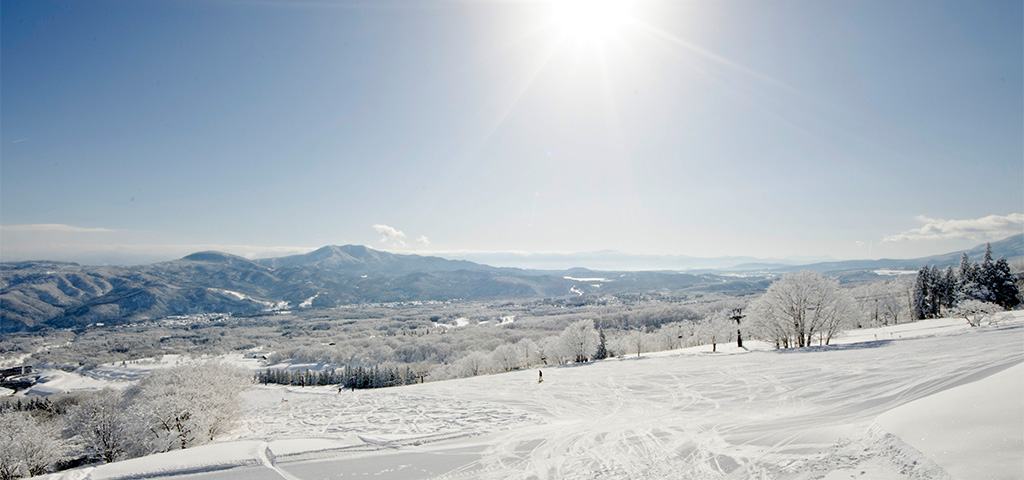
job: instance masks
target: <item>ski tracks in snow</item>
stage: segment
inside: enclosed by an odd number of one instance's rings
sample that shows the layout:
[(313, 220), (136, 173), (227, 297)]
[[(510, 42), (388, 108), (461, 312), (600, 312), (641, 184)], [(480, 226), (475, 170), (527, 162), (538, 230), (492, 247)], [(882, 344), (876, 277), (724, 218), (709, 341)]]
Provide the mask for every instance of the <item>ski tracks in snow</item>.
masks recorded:
[(523, 412), (498, 405), (452, 398), (441, 398), (409, 394), (395, 394), (387, 389), (338, 392), (334, 389), (319, 387), (301, 389), (270, 387), (261, 387), (265, 396), (284, 395), (278, 407), (268, 411), (259, 405), (264, 401), (253, 401), (249, 411), (251, 436), (267, 439), (306, 438), (339, 438), (354, 435), (395, 439), (446, 437), (485, 433), (525, 422), (536, 421)]
[(257, 447), (257, 455), (262, 465), (274, 471), (286, 480), (302, 480), (286, 472), (277, 467), (275, 461), (275, 457), (268, 443), (264, 442)]
[(983, 377), (1024, 361), (1020, 328), (1011, 335), (992, 332), (797, 352), (756, 352), (740, 355), (709, 355), (615, 359), (581, 367), (545, 367), (545, 382), (538, 384), (534, 370), (398, 388), (338, 393), (326, 388), (288, 389), (262, 386), (265, 396), (285, 396), (276, 408), (266, 408), (266, 398), (252, 409), (257, 439), (360, 437), (363, 448), (400, 455), (403, 450), (459, 458), (447, 469), (428, 478), (549, 479), (615, 478), (790, 479), (823, 478), (830, 472), (875, 472), (877, 478), (911, 479), (944, 478), (944, 472), (898, 438), (870, 426), (875, 417), (898, 406)]

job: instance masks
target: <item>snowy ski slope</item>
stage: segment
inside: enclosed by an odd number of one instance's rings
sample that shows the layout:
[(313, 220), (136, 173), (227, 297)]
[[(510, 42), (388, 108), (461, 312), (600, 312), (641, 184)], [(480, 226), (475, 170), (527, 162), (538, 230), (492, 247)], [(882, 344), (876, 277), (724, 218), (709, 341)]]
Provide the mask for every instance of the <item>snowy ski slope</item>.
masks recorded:
[(51, 475), (55, 479), (167, 478), (172, 479), (388, 479), (529, 478), (546, 479), (623, 478), (864, 479), (1024, 478), (1024, 312), (996, 326), (968, 328), (962, 319), (942, 319), (858, 332), (835, 346), (776, 351), (752, 342), (750, 352), (722, 346), (712, 355), (708, 347), (615, 359), (584, 365), (544, 368), (544, 383), (538, 383), (537, 369), (388, 389), (340, 392), (326, 387), (255, 386), (247, 393), (246, 420), (234, 438), (202, 447)]

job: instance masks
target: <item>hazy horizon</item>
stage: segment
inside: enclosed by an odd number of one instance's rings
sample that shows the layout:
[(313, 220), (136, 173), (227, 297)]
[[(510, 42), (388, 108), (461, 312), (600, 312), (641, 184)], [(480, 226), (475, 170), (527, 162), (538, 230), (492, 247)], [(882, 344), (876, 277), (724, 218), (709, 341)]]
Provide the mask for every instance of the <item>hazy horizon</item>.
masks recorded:
[[(841, 259), (827, 256), (760, 257), (741, 255), (729, 255), (714, 257), (703, 257), (680, 254), (640, 254), (615, 250), (545, 252), (467, 250), (453, 251), (447, 250), (408, 250), (380, 247), (373, 245), (363, 245), (374, 250), (397, 254), (408, 254), (439, 257), (451, 260), (465, 260), (496, 267), (561, 270), (576, 268), (629, 271), (725, 269), (749, 263), (799, 265), (848, 260), (877, 260), (881, 257)], [(206, 245), (180, 246), (166, 246), (182, 253), (162, 255), (139, 251), (137, 246), (128, 251), (94, 252), (61, 258), (27, 258), (3, 259), (2, 262), (41, 261), (71, 262), (86, 265), (119, 265), (124, 266), (143, 265), (176, 260), (198, 252), (214, 251), (235, 255), (252, 260), (257, 260), (304, 254), (323, 248), (343, 245), (325, 245), (318, 247), (278, 247), (263, 249), (241, 246)], [(945, 254), (976, 247), (981, 244), (975, 244), (956, 250), (938, 252), (934, 254)], [(886, 258), (896, 260), (923, 257)]]

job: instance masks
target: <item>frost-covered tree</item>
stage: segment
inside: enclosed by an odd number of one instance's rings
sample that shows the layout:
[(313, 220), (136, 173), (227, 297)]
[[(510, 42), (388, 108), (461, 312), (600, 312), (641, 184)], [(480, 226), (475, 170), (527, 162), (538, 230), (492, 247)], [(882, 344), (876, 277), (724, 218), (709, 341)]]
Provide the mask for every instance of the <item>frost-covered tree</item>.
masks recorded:
[(784, 348), (810, 346), (816, 336), (821, 344), (827, 345), (831, 339), (849, 325), (855, 311), (854, 302), (848, 291), (839, 287), (838, 279), (824, 277), (817, 273), (804, 271), (786, 274), (771, 285), (763, 295), (752, 303), (749, 308), (750, 319), (749, 324), (755, 336)]
[(855, 326), (859, 328), (865, 326), (878, 326), (894, 324), (898, 323), (901, 319), (905, 321), (911, 316), (908, 304), (908, 288), (913, 279), (909, 277), (898, 277), (879, 281), (861, 283), (851, 287), (850, 292), (858, 303), (858, 308), (861, 313), (859, 322)]
[(999, 258), (994, 264), (990, 288), (992, 295), (992, 302), (1006, 309), (1012, 309), (1018, 307), (1021, 302), (1019, 289), (1010, 268), (1009, 264), (1005, 258)]
[(592, 320), (579, 320), (567, 326), (560, 336), (563, 347), (572, 361), (580, 363), (589, 361), (596, 351), (599, 339), (597, 332), (594, 327)]
[(918, 319), (937, 317), (944, 310), (954, 309), (962, 302), (969, 300), (995, 304), (1006, 309), (1016, 308), (1021, 302), (1020, 291), (1005, 258), (993, 261), (990, 244), (987, 246), (982, 265), (972, 263), (964, 252), (955, 275), (950, 267), (943, 274), (939, 274), (936, 267), (923, 267), (919, 270), (913, 293), (913, 316)]
[(929, 279), (930, 283), (929, 288), (928, 303), (928, 307), (933, 316), (938, 317), (940, 314), (942, 306), (942, 301), (948, 288), (945, 284), (944, 278), (936, 266), (932, 265), (929, 270)]
[(627, 339), (631, 351), (635, 351), (639, 358), (647, 345), (647, 335), (642, 327), (638, 327), (629, 333)]
[(927, 267), (921, 267), (918, 272), (913, 289), (912, 298), (912, 315), (914, 319), (934, 318), (936, 312), (932, 312), (930, 299), (932, 293), (931, 288), (933, 284), (931, 277), (931, 270)]
[(543, 360), (540, 347), (533, 339), (527, 338), (523, 338), (516, 343), (516, 347), (522, 356), (524, 362), (524, 366), (528, 368), (532, 366), (541, 364)]
[(980, 326), (982, 322), (989, 318), (994, 314), (1003, 310), (1000, 306), (993, 303), (985, 302), (973, 299), (966, 299), (961, 301), (952, 309), (951, 313), (955, 316), (964, 318), (971, 326)]
[(992, 257), (992, 249), (990, 243), (986, 243), (986, 249), (983, 258), (982, 263), (977, 267), (978, 283), (985, 287), (983, 292), (984, 298), (977, 299), (986, 302), (994, 302), (994, 293), (991, 289), (995, 282), (996, 270), (996, 265), (995, 261)]
[(974, 263), (969, 261), (969, 258), (965, 251), (961, 257), (961, 261), (958, 270), (957, 294), (956, 297), (957, 302), (966, 299), (973, 299), (985, 302), (989, 295), (987, 289), (981, 282), (981, 276), (979, 267)]
[(135, 447), (143, 451), (132, 452), (139, 455), (182, 449), (207, 442), (224, 433), (231, 427), (237, 416), (241, 390), (248, 384), (248, 375), (231, 366), (215, 363), (201, 364), (188, 364), (157, 371), (125, 391), (124, 398), (129, 407), (125, 413), (133, 417), (134, 425), (142, 432)]
[(957, 280), (954, 272), (951, 266), (947, 266), (943, 274), (941, 285), (941, 290), (938, 292), (940, 297), (940, 304), (941, 308), (949, 309), (955, 305), (956, 299)]
[(672, 350), (686, 346), (686, 343), (693, 334), (693, 322), (674, 322), (672, 323), (663, 325), (656, 331), (657, 335), (660, 339), (663, 348), (667, 350)]
[(53, 419), (35, 417), (25, 411), (6, 411), (0, 414), (0, 480), (8, 480), (17, 478), (44, 474), (56, 463), (64, 458), (66, 446)]
[(560, 336), (550, 336), (542, 340), (539, 344), (544, 364), (551, 365), (565, 364), (569, 359), (566, 349)]
[(106, 389), (86, 399), (69, 410), (67, 417), (68, 431), (82, 448), (92, 457), (97, 457), (106, 462), (113, 462), (124, 458), (129, 454), (131, 446), (135, 440), (130, 422), (131, 417), (127, 416), (121, 392), (116, 390)]
[(491, 373), (491, 366), (493, 362), (492, 358), (484, 352), (477, 351), (473, 351), (458, 360), (453, 365), (453, 369), (457, 377), (468, 377)]
[(719, 310), (719, 311), (707, 314), (698, 325), (697, 332), (702, 344), (711, 344), (713, 353), (717, 351), (717, 344), (733, 341), (736, 337), (736, 324), (729, 316), (731, 311), (727, 310)]
[(521, 367), (520, 356), (513, 344), (502, 344), (495, 349), (492, 355), (493, 359), (493, 363), (503, 371), (513, 371)]

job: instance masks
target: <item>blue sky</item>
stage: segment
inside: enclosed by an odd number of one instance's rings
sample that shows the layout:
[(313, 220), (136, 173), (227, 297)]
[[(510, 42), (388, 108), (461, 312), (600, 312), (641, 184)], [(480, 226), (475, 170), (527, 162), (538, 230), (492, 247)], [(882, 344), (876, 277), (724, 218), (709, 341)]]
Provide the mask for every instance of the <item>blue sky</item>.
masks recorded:
[(453, 254), (462, 251), (574, 252), (607, 249), (646, 254), (787, 256), (914, 257), (959, 249), (1024, 231), (1024, 14), (1020, 1), (790, 1), (593, 2), (496, 1), (37, 1), (3, 0), (0, 4), (0, 255), (5, 261), (38, 258), (129, 263), (174, 258), (203, 248), (255, 257), (292, 253), (329, 244), (363, 244), (386, 250)]

